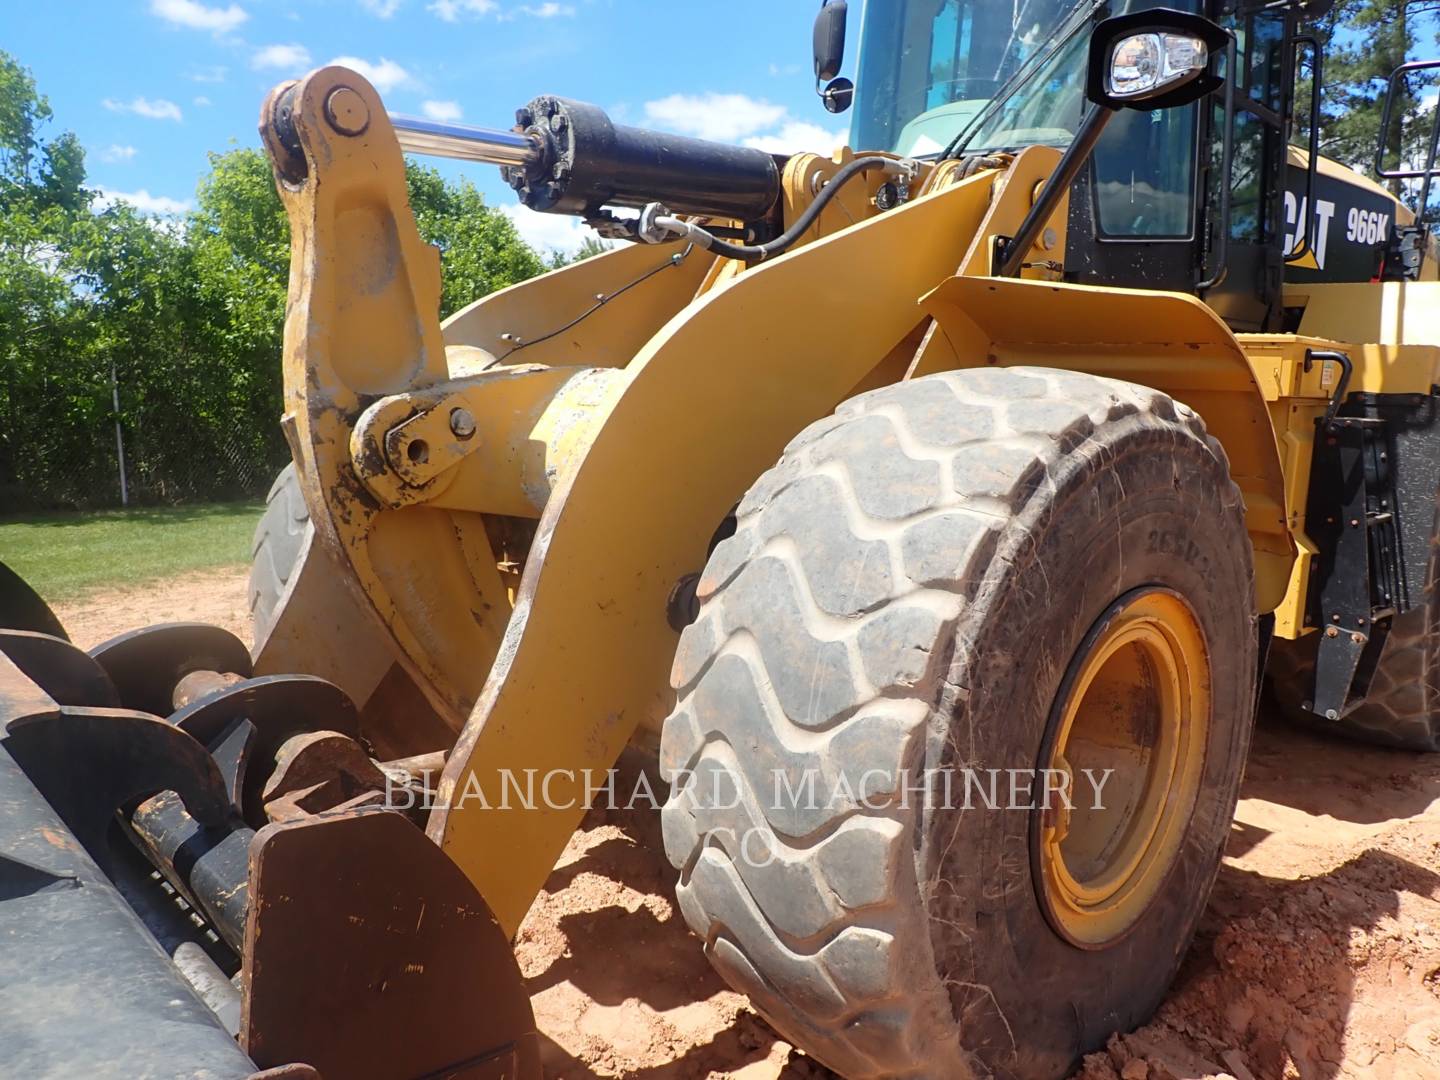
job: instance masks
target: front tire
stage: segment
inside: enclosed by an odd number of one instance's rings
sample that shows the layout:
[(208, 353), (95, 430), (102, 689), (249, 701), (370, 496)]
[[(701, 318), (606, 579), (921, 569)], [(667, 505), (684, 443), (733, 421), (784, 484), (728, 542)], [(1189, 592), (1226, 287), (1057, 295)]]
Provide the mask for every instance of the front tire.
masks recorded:
[(277, 476), (267, 496), (266, 507), (253, 535), (249, 584), (249, 599), (253, 641), (257, 643), (265, 640), (275, 619), (280, 599), (290, 578), (297, 568), (306, 535), (312, 528), (294, 464), (290, 462)]
[[(1202, 912), (1230, 824), (1252, 720), (1257, 644), (1250, 545), (1224, 455), (1194, 413), (1154, 390), (1085, 375), (1038, 369), (981, 369), (928, 377), (864, 394), (800, 434), (739, 505), (736, 534), (716, 547), (699, 584), (700, 616), (682, 635), (672, 675), (679, 702), (663, 727), (661, 763), (672, 790), (662, 816), (667, 854), (680, 872), (679, 905), (717, 969), (788, 1037), (846, 1077), (1062, 1077), (1082, 1054), (1149, 1018), (1173, 976)], [(938, 777), (1049, 767), (1076, 677), (1121, 688), (1105, 707), (1139, 718), (1147, 679), (1088, 663), (1131, 605), (1156, 596), (1192, 628), (1185, 662), (1190, 718), (1186, 781), (1162, 851), (1120, 924), (1073, 923), (1056, 913), (1065, 900), (1053, 886), (1054, 820), (1031, 810), (964, 808), (957, 788), (937, 799)], [(1163, 772), (1149, 750), (1126, 775), (1143, 779)]]

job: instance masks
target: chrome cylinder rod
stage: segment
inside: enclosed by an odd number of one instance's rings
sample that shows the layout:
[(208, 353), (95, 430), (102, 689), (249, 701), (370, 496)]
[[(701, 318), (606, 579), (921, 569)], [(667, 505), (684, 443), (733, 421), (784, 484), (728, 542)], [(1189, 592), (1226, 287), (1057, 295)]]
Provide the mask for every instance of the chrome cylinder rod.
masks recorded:
[(398, 137), (401, 148), (405, 152), (506, 166), (522, 166), (538, 160), (541, 150), (535, 140), (523, 134), (460, 124), (440, 122), (410, 116), (391, 114), (390, 119)]

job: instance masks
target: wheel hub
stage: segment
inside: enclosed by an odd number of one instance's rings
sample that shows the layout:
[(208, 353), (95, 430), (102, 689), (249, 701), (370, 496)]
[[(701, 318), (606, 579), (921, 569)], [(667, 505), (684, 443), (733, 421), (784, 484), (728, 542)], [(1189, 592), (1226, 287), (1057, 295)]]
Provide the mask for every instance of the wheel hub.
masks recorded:
[(1041, 906), (1055, 931), (1078, 947), (1097, 950), (1127, 934), (1156, 897), (1180, 851), (1200, 787), (1211, 711), (1211, 672), (1205, 636), (1190, 606), (1176, 592), (1149, 586), (1120, 597), (1096, 623), (1073, 658), (1056, 698), (1039, 757), (1045, 803), (1032, 815), (1031, 859)]

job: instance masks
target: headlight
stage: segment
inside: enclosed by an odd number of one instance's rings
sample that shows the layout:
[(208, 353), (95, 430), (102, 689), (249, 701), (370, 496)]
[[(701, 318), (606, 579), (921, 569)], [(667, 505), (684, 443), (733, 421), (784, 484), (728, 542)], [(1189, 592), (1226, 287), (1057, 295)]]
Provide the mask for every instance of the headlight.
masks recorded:
[(1206, 69), (1209, 57), (1208, 46), (1200, 39), (1191, 35), (1152, 32), (1135, 34), (1122, 38), (1113, 46), (1106, 84), (1107, 93), (1116, 98), (1135, 98), (1150, 95)]

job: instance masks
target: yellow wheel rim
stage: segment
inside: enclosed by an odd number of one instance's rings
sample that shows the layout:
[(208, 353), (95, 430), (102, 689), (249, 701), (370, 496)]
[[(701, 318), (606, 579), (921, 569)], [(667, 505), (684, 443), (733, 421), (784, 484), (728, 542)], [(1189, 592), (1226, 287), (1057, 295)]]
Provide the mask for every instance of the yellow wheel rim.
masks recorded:
[(1211, 715), (1211, 671), (1205, 636), (1190, 606), (1175, 592), (1153, 586), (1123, 596), (1095, 625), (1072, 660), (1053, 709), (1040, 760), (1043, 773), (1035, 788), (1047, 797), (1035, 813), (1031, 836), (1032, 859), (1042, 906), (1054, 929), (1075, 946), (1094, 949), (1113, 943), (1133, 927), (1160, 890), (1181, 849), (1200, 787)]

